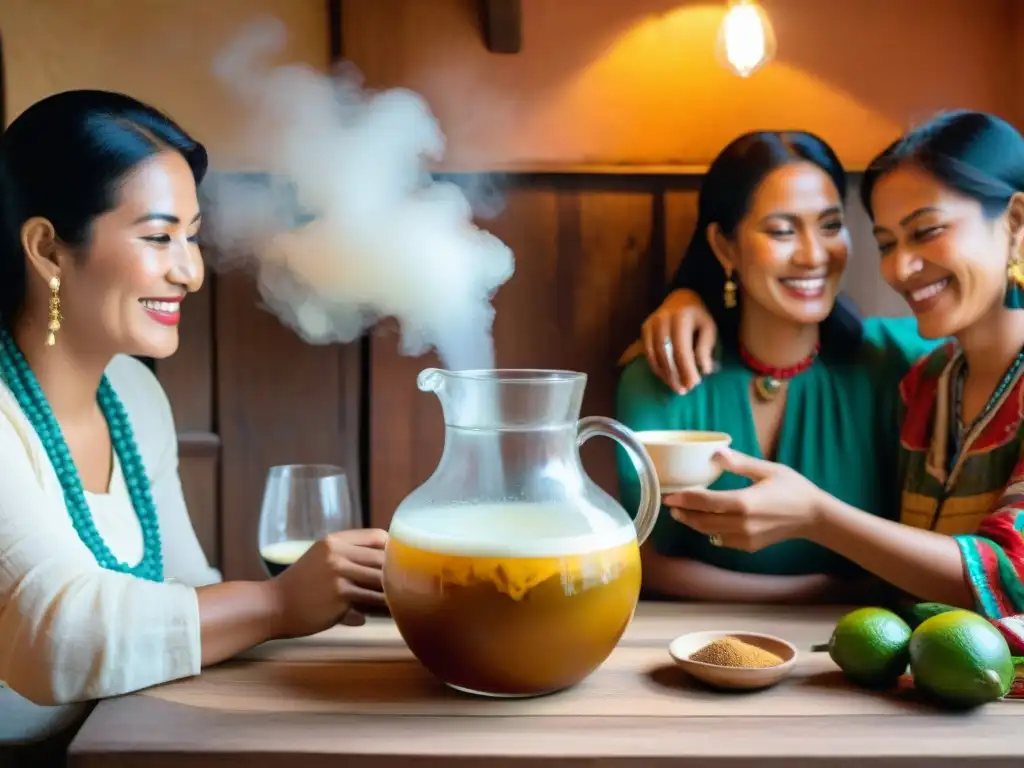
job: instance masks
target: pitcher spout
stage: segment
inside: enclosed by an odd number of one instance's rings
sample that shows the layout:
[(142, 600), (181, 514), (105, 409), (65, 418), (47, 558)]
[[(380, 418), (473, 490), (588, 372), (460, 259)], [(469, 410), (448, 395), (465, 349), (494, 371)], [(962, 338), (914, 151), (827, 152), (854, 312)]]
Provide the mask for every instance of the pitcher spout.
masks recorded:
[(417, 385), (420, 390), (424, 392), (429, 392), (438, 393), (444, 387), (444, 372), (436, 368), (427, 368), (420, 372), (417, 378)]
[(417, 384), (420, 391), (433, 393), (440, 399), (446, 425), (470, 429), (537, 429), (574, 425), (579, 416), (586, 379), (585, 374), (569, 371), (534, 369), (505, 369), (451, 370), (428, 368), (418, 373)]

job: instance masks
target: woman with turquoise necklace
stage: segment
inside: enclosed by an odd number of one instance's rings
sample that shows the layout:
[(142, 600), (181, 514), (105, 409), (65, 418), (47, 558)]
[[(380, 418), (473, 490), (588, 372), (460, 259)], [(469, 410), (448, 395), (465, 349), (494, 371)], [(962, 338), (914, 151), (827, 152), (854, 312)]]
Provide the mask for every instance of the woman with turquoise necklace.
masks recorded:
[(0, 695), (0, 741), (6, 709), (26, 700), (50, 706), (114, 696), (190, 675), (268, 639), (311, 634), (333, 625), (355, 604), (382, 604), (381, 567), (386, 534), (379, 530), (349, 530), (317, 543), (295, 565), (276, 578), (260, 582), (223, 582), (206, 562), (188, 518), (177, 471), (177, 440), (170, 405), (155, 376), (132, 356), (165, 358), (177, 350), (179, 316), (203, 281), (203, 264), (197, 243), (201, 217), (196, 188), (207, 168), (206, 150), (157, 110), (122, 94), (74, 90), (48, 97), (21, 114), (0, 138), (0, 534), (0, 679), (9, 688)]
[(740, 490), (690, 490), (665, 497), (677, 522), (724, 550), (758, 552), (782, 542), (808, 541), (844, 557), (913, 598), (974, 609), (997, 624), (1018, 655), (1024, 652), (1024, 355), (1024, 140), (1014, 127), (990, 114), (961, 111), (942, 114), (894, 143), (868, 166), (861, 188), (862, 200), (873, 221), (884, 279), (906, 299), (925, 338), (949, 340), (915, 365), (899, 385), (898, 520), (885, 520), (831, 494), (793, 469), (736, 451), (724, 451), (719, 460), (726, 471), (750, 483)]

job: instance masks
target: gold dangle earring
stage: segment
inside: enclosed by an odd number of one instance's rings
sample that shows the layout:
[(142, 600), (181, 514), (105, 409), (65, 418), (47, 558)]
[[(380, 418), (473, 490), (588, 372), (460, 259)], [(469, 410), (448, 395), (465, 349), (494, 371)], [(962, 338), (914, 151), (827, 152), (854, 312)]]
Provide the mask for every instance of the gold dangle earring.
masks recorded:
[(56, 339), (56, 333), (60, 330), (62, 317), (60, 311), (60, 299), (59, 295), (60, 283), (59, 277), (55, 276), (49, 281), (50, 293), (47, 343), (48, 346), (54, 346)]
[(1019, 254), (1012, 254), (1007, 267), (1007, 282), (1003, 304), (1005, 308), (1017, 310), (1024, 309), (1024, 262)]
[(724, 287), (724, 304), (727, 309), (733, 309), (736, 305), (736, 296), (737, 288), (736, 284), (732, 279), (733, 270), (731, 266), (726, 269), (726, 281)]

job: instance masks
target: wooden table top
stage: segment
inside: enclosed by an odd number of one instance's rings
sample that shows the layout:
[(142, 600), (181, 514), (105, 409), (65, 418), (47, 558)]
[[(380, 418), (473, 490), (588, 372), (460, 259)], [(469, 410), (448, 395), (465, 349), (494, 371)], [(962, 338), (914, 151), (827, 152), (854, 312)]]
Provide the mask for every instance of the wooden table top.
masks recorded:
[(842, 608), (793, 608), (641, 603), (631, 626), (607, 662), (580, 686), (550, 696), (523, 700), (484, 700), (451, 691), (426, 673), (406, 649), (390, 619), (372, 619), (363, 627), (339, 627), (310, 638), (270, 643), (192, 678), (98, 704), (70, 747), (71, 768), (265, 767), (318, 768), (322, 766), (371, 767), (481, 765), (491, 768), (547, 762), (592, 767), (662, 765), (731, 767), (750, 765), (799, 768), (824, 764), (933, 767), (980, 759), (987, 766), (1019, 766), (1024, 750), (1024, 729), (1020, 725), (1024, 701), (1000, 701), (967, 713), (941, 712), (906, 695), (870, 693), (848, 685), (825, 653), (801, 652), (794, 674), (774, 688), (752, 693), (724, 693), (705, 688), (674, 667), (666, 646), (681, 633), (700, 630), (757, 631), (781, 636), (803, 650), (827, 640)]

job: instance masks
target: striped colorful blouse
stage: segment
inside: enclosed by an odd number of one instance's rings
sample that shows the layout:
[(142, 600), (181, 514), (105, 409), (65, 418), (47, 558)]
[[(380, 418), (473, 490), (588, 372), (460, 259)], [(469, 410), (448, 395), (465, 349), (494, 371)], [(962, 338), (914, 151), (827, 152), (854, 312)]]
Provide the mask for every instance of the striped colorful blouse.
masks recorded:
[(959, 345), (951, 340), (914, 365), (899, 386), (903, 413), (900, 437), (900, 473), (903, 478), (900, 519), (904, 524), (951, 535), (960, 547), (966, 577), (975, 595), (976, 611), (990, 619), (1003, 632), (1015, 654), (1024, 655), (1024, 455), (1021, 448), (1024, 435), (1024, 371), (1019, 371), (989, 413), (959, 437), (959, 452), (951, 435), (960, 429), (953, 411), (953, 384), (964, 361)]

